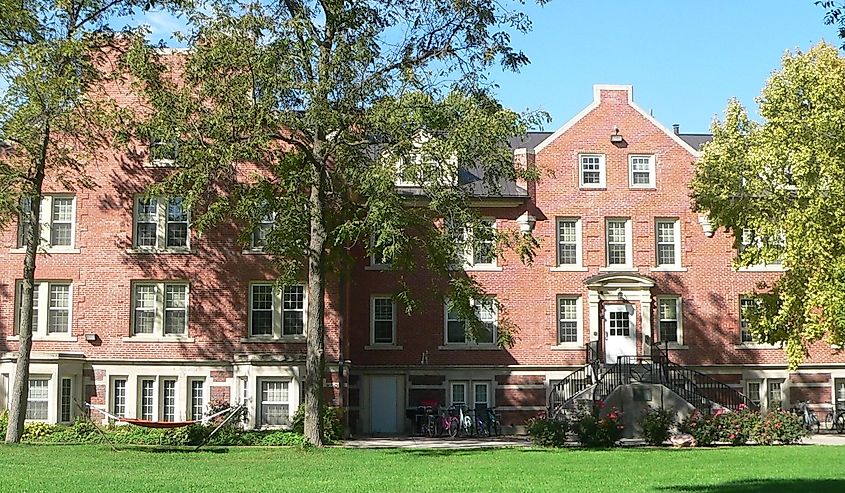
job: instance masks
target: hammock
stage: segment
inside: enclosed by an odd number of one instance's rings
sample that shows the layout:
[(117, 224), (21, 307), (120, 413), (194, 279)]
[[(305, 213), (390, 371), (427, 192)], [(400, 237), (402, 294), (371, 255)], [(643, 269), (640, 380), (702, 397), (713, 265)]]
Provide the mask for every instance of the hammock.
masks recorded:
[(85, 407), (98, 412), (112, 420), (126, 423), (141, 427), (163, 429), (178, 428), (187, 426), (198, 423), (207, 424), (212, 419), (223, 414), (228, 413), (241, 408), (243, 406), (230, 407), (198, 420), (180, 421), (155, 421), (131, 418), (120, 417), (110, 413), (102, 409), (95, 407), (88, 403), (84, 402)]

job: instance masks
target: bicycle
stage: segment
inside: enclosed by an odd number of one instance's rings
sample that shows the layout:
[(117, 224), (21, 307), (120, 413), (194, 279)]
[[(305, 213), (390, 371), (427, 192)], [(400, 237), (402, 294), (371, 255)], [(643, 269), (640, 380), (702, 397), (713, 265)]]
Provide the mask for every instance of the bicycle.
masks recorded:
[(429, 437), (441, 437), (445, 431), (451, 438), (456, 437), (460, 428), (458, 418), (452, 415), (452, 409), (451, 407), (447, 410), (440, 408), (437, 413), (429, 418), (430, 423), (428, 428), (429, 432)]
[(833, 430), (835, 429), (837, 433), (841, 433), (845, 432), (845, 408), (839, 408), (832, 411), (828, 412), (825, 418), (825, 428), (828, 430)]
[(820, 423), (814, 411), (809, 408), (809, 401), (798, 401), (792, 411), (795, 415), (796, 414), (803, 419), (803, 423), (806, 430), (811, 433), (818, 433), (820, 429)]
[(502, 428), (500, 416), (496, 413), (494, 408), (487, 408), (487, 425), (489, 432), (490, 436), (499, 436), (502, 432)]

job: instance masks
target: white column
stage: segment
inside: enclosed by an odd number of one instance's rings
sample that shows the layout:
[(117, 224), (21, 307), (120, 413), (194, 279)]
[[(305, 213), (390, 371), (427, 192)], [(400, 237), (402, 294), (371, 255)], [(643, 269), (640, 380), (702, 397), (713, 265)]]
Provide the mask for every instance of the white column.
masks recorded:
[(590, 341), (598, 341), (600, 338), (599, 331), (601, 330), (601, 326), (599, 316), (599, 311), (600, 295), (595, 290), (589, 290), (588, 295), (589, 310), (588, 317), (588, 326), (590, 330)]
[(651, 319), (651, 299), (649, 294), (647, 293), (640, 299), (641, 316), (641, 328), (643, 347), (643, 355), (650, 355), (651, 351), (649, 342), (653, 342)]

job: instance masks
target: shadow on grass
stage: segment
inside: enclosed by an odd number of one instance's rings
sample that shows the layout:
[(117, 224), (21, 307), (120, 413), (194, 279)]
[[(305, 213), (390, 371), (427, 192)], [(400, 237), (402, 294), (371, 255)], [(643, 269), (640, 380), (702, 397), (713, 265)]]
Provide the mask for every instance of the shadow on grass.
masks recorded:
[(187, 447), (171, 446), (155, 446), (133, 445), (126, 445), (124, 446), (117, 446), (118, 451), (133, 451), (149, 453), (199, 453), (208, 452), (218, 454), (224, 454), (229, 452), (229, 449), (225, 447), (204, 447), (196, 451), (194, 446)]
[(658, 487), (662, 491), (685, 493), (761, 493), (765, 492), (790, 493), (840, 493), (845, 491), (845, 480), (827, 479), (765, 479), (763, 480), (754, 480), (736, 481), (713, 485), (686, 485)]
[(471, 448), (435, 448), (425, 449), (421, 448), (407, 449), (380, 449), (383, 450), (390, 450), (391, 453), (401, 455), (421, 457), (445, 457), (468, 456), (476, 456), (484, 454), (489, 454), (506, 449), (512, 449), (514, 448), (491, 447), (475, 447)]

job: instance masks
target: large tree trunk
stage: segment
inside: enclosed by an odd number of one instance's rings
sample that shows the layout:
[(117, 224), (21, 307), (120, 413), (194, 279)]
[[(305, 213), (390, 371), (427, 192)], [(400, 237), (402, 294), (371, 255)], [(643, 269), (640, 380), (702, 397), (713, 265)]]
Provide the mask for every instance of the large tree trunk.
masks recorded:
[(304, 432), (306, 440), (315, 446), (323, 446), (320, 413), (323, 397), (324, 347), (324, 303), (325, 280), (323, 267), (324, 255), (324, 248), (327, 235), (325, 226), (324, 209), (323, 181), (322, 174), (318, 172), (311, 189), (309, 201), (310, 209), (310, 239), (308, 255), (308, 279), (306, 337), (307, 350), (305, 376), (303, 388), (305, 395)]
[[(30, 359), (32, 344), (32, 333), (33, 295), (37, 253), (41, 242), (40, 213), (41, 194), (45, 171), (47, 147), (50, 136), (50, 127), (46, 124), (42, 130), (41, 152), (35, 167), (35, 173), (31, 183), (32, 187), (29, 191), (30, 207), (28, 214), (29, 229), (25, 231), (26, 252), (24, 259), (24, 264), (19, 321), (19, 345), (13, 389), (11, 396), (9, 420), (5, 439), (7, 443), (19, 443), (23, 435), (27, 406)], [(22, 210), (22, 215), (27, 212)]]

